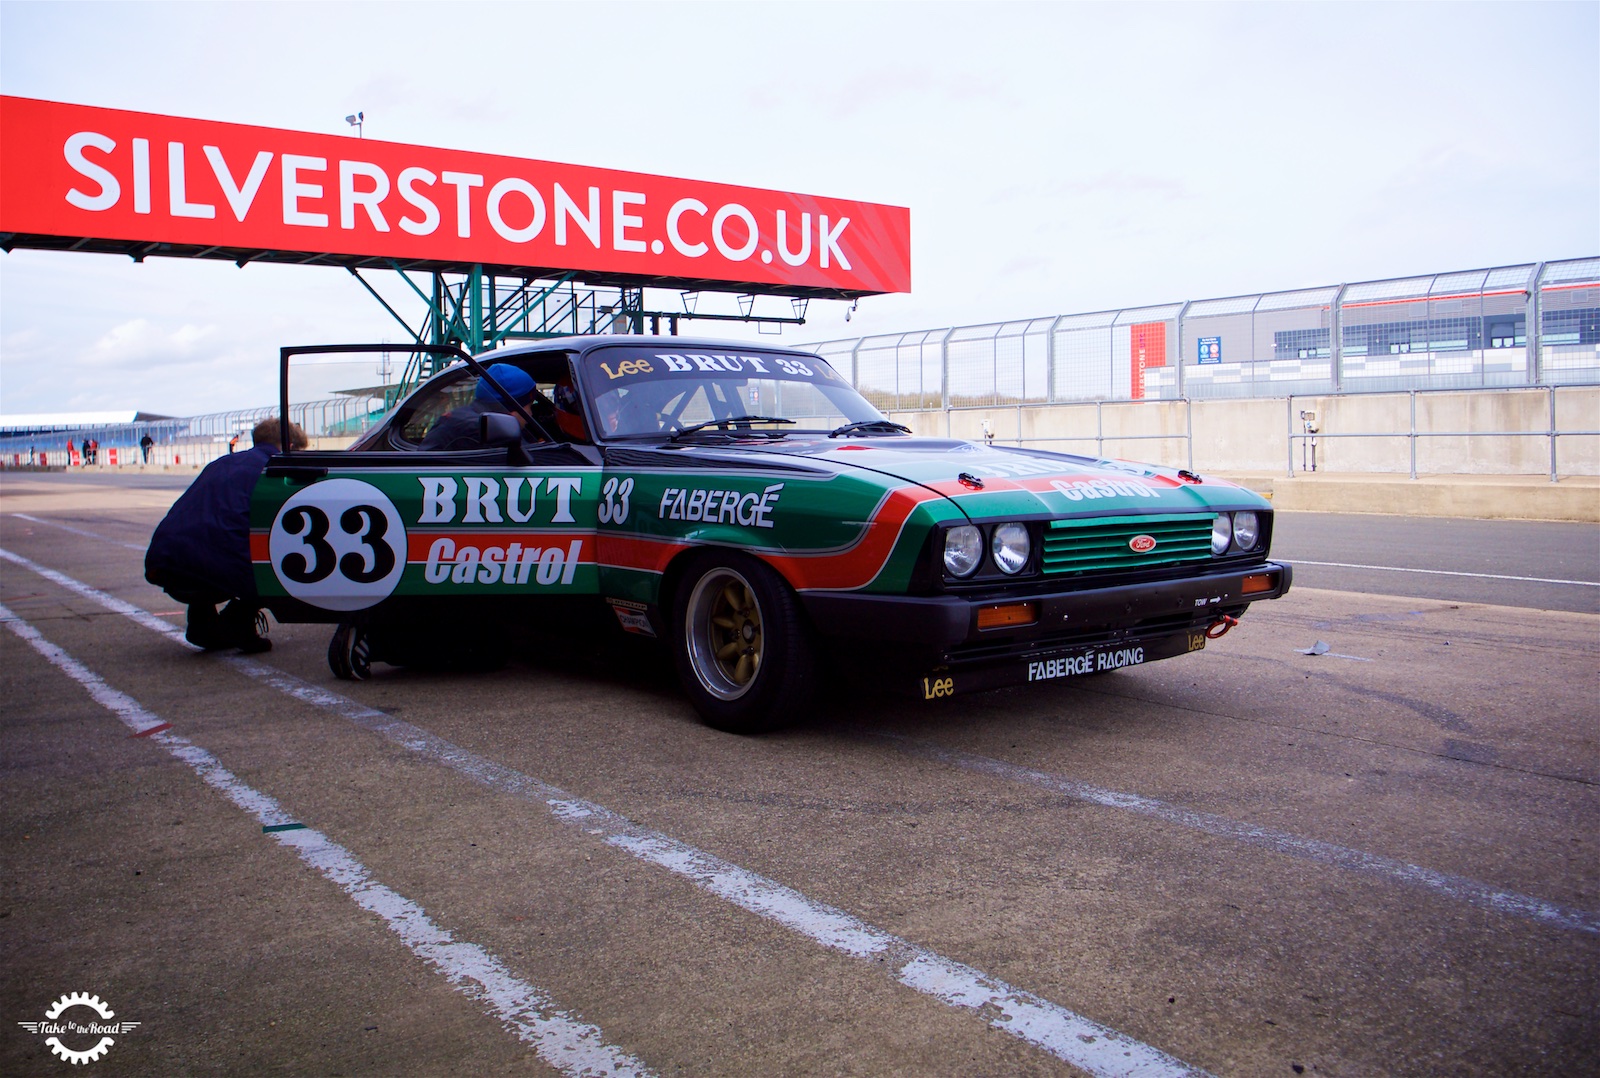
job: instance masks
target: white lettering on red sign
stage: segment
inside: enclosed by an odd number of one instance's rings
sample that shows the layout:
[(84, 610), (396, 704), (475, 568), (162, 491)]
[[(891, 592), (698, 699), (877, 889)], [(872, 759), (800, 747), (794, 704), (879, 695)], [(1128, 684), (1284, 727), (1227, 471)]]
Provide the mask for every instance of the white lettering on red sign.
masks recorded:
[(741, 283), (813, 287), (864, 293), (910, 291), (910, 215), (901, 207), (486, 154), (99, 108), (4, 95), (6, 153), (0, 160), (0, 233), (172, 244), (175, 254), (189, 248), (298, 252), (545, 266)]
[[(339, 229), (355, 230), (359, 208), (375, 232), (391, 231), (382, 205), (395, 192), (422, 217), (401, 216), (400, 227), (414, 236), (432, 235), (442, 222), (439, 204), (421, 188), (452, 187), (456, 236), (471, 239), (477, 203), (471, 192), (485, 186), (485, 176), (451, 171), (438, 174), (417, 165), (400, 170), (397, 185), (380, 165), (356, 160), (337, 161)], [(523, 245), (541, 236), (549, 217), (545, 195), (529, 180), (514, 176), (499, 180), (488, 192), (480, 211), (498, 237)], [(75, 172), (98, 187), (92, 194), (73, 186), (63, 197), (73, 206), (98, 213), (114, 209), (122, 199), (122, 184), (109, 166), (117, 143), (101, 133), (78, 132), (65, 141), (66, 160)], [(329, 159), (287, 153), (280, 156), (281, 223), (298, 227), (330, 228), (330, 215), (306, 208), (305, 204), (324, 200)], [(797, 267), (808, 263), (815, 245), (820, 268), (853, 269), (841, 243), (851, 218), (819, 216), (814, 245), (810, 213), (801, 213), (799, 251), (790, 251), (788, 214), (779, 208), (771, 232), (783, 263)], [(717, 209), (704, 233), (722, 256), (735, 264), (749, 259), (759, 248), (763, 233), (753, 211), (732, 201)], [(247, 221), (274, 156), (270, 151), (258, 151), (243, 185), (235, 179), (218, 147), (205, 146), (202, 152), (237, 221)], [(643, 192), (612, 191), (611, 251), (661, 254), (659, 240), (652, 245), (636, 235), (648, 225), (641, 211), (649, 201)], [(584, 213), (557, 181), (551, 185), (556, 245), (568, 245), (568, 222), (574, 223), (596, 249), (602, 249), (600, 188), (590, 187)], [(216, 216), (215, 205), (189, 201), (185, 143), (168, 142), (167, 183), (171, 216), (210, 219)], [(705, 241), (688, 242), (682, 233), (684, 214), (692, 213), (702, 219), (712, 211), (697, 198), (677, 200), (668, 212), (665, 231), (676, 253), (698, 259), (711, 249)], [(148, 142), (141, 143), (134, 165), (136, 212), (149, 213)], [(742, 225), (743, 241), (735, 243), (729, 223), (736, 220)], [(103, 162), (88, 158), (90, 148), (109, 158)], [(762, 261), (771, 263), (771, 251), (765, 251)]]

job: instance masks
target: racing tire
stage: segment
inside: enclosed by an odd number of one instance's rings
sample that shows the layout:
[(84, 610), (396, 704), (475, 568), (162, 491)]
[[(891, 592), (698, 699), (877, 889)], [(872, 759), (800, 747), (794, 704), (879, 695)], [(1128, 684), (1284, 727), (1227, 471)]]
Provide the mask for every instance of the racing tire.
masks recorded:
[(674, 597), (672, 639), (674, 660), (681, 685), (704, 720), (712, 728), (736, 734), (757, 734), (783, 727), (804, 712), (815, 691), (815, 648), (797, 598), (777, 572), (756, 559), (735, 553), (718, 551), (700, 554), (689, 564)]
[(369, 639), (365, 629), (347, 622), (339, 625), (330, 641), (328, 652), (328, 663), (334, 675), (341, 680), (359, 681), (368, 679), (371, 675), (370, 662), (371, 652)]

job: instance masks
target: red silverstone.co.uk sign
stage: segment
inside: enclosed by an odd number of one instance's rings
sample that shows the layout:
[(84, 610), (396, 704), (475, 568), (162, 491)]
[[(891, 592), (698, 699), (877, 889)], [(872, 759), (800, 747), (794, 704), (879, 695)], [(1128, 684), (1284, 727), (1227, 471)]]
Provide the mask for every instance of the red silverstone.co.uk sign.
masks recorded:
[(494, 155), (116, 110), (0, 96), (0, 233), (439, 261), (855, 292), (909, 292), (909, 210), (899, 207)]

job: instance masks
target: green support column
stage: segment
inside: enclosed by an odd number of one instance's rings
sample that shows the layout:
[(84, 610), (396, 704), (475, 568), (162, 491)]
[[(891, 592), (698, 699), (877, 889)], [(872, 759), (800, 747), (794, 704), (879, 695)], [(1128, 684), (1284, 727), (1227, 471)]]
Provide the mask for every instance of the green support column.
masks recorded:
[(470, 290), (470, 304), (468, 310), (467, 342), (469, 351), (475, 354), (483, 350), (484, 342), (483, 295), (483, 267), (475, 264), (470, 271), (465, 287)]
[(432, 344), (441, 345), (446, 343), (445, 291), (442, 273), (433, 272), (433, 295), (430, 316), (432, 327)]
[(488, 292), (487, 317), (487, 323), (483, 337), (485, 347), (494, 348), (498, 346), (498, 308), (499, 302), (496, 275), (490, 274), (487, 279)]
[(643, 288), (622, 288), (620, 299), (620, 309), (627, 317), (632, 333), (641, 335), (644, 331), (644, 292)]

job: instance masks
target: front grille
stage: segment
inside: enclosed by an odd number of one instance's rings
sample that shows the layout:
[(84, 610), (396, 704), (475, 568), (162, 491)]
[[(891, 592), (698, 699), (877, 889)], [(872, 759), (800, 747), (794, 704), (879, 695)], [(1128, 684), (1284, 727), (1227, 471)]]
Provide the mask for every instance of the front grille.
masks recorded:
[[(1045, 528), (1042, 565), (1045, 575), (1057, 575), (1139, 569), (1203, 561), (1212, 558), (1211, 539), (1214, 514), (1179, 514), (1054, 520)], [(1150, 551), (1140, 554), (1130, 547), (1130, 541), (1141, 535), (1149, 535), (1157, 543)]]

